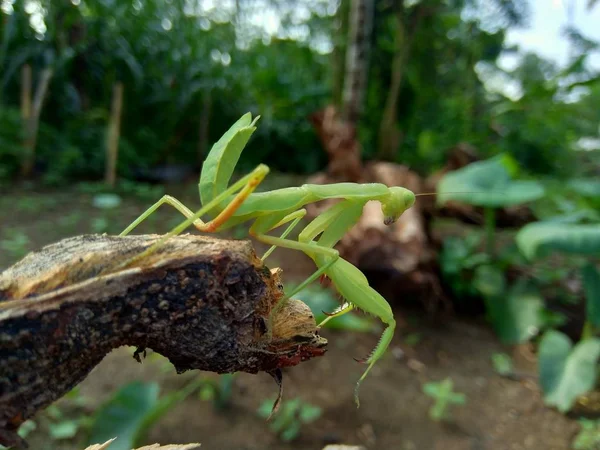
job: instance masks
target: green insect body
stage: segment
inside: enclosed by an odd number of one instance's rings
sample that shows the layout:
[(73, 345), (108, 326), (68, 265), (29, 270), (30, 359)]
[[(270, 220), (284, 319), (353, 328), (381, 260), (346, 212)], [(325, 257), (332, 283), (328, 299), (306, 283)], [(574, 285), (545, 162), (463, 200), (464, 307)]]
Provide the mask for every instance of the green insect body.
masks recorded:
[[(156, 244), (139, 257), (155, 250), (163, 240), (180, 233), (191, 225), (204, 232), (217, 232), (248, 221), (253, 221), (249, 229), (250, 234), (259, 240), (272, 246), (261, 259), (266, 259), (276, 247), (283, 247), (302, 251), (312, 259), (317, 267), (316, 271), (276, 305), (269, 320), (267, 337), (271, 337), (272, 319), (283, 306), (287, 300), (323, 275), (329, 277), (338, 291), (346, 302), (319, 325), (357, 308), (380, 318), (387, 327), (373, 352), (364, 361), (368, 366), (356, 385), (355, 400), (359, 405), (358, 392), (360, 384), (373, 366), (384, 354), (394, 335), (395, 322), (391, 308), (385, 299), (369, 285), (368, 280), (358, 268), (340, 257), (338, 251), (333, 248), (359, 219), (365, 204), (369, 201), (375, 200), (381, 203), (386, 225), (395, 222), (415, 201), (414, 192), (401, 187), (388, 187), (382, 184), (341, 183), (326, 185), (307, 185), (257, 193), (253, 192), (269, 171), (268, 166), (260, 165), (248, 175), (227, 187), (242, 151), (254, 131), (258, 117), (253, 120), (249, 113), (238, 120), (212, 148), (203, 166), (199, 184), (199, 189), (203, 207), (195, 213), (173, 197), (165, 196), (146, 211), (121, 234), (126, 235), (164, 203), (169, 204), (186, 216), (187, 220), (167, 234)], [(311, 221), (300, 233), (297, 240), (286, 239), (287, 236), (307, 213), (303, 206), (325, 199), (342, 200)], [(290, 224), (278, 238), (267, 233), (286, 224)], [(212, 218), (208, 223), (201, 220), (204, 214)]]

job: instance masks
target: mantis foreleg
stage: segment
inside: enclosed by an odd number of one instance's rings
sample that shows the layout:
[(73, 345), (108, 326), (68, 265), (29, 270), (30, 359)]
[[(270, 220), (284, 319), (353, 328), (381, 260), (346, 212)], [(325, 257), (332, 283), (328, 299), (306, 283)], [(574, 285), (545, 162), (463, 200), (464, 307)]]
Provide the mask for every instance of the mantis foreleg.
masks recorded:
[(327, 323), (330, 320), (334, 318), (339, 317), (351, 311), (356, 307), (350, 303), (346, 302), (337, 308), (331, 313), (325, 313), (328, 317), (323, 320), (318, 326), (321, 327)]

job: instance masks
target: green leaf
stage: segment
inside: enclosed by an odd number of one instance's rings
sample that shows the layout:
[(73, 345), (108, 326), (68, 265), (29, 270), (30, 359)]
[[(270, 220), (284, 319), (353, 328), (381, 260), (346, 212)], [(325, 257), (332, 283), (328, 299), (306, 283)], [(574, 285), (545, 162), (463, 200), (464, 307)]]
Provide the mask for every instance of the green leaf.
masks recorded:
[(572, 447), (575, 450), (595, 450), (599, 448), (600, 444), (600, 422), (587, 419), (581, 419), (579, 422), (581, 429), (575, 438)]
[(506, 295), (503, 295), (486, 299), (486, 304), (488, 315), (496, 332), (501, 340), (507, 344), (514, 344), (524, 342), (537, 334), (542, 324), (542, 313), (544, 306), (543, 298), (539, 292), (533, 285), (528, 285), (526, 282), (522, 281), (515, 284)]
[(263, 401), (257, 410), (257, 414), (262, 417), (265, 418), (269, 417), (271, 413), (275, 399), (274, 397)]
[(568, 411), (576, 401), (577, 397), (593, 389), (597, 379), (597, 365), (600, 354), (600, 339), (592, 338), (581, 341), (574, 347), (568, 337), (562, 333), (554, 330), (550, 330), (544, 334), (539, 347), (539, 370), (540, 384), (543, 390), (546, 404), (557, 407), (559, 411), (564, 412)]
[(582, 178), (578, 179), (573, 179), (568, 182), (568, 186), (574, 191), (584, 196), (593, 197), (600, 197), (600, 180), (593, 178)]
[(175, 406), (180, 403), (193, 393), (202, 387), (206, 383), (203, 379), (199, 377), (182, 388), (163, 397), (156, 403), (154, 407), (149, 409), (143, 417), (141, 422), (137, 428), (133, 440), (135, 447), (141, 446), (143, 439), (152, 425), (156, 423), (160, 418)]
[(520, 230), (516, 237), (517, 244), (522, 253), (529, 259), (533, 259), (537, 257), (546, 255), (553, 251), (556, 251), (573, 254), (590, 255), (596, 255), (600, 254), (600, 224), (572, 224), (549, 222), (535, 222), (527, 225)]
[(511, 179), (511, 172), (515, 172), (513, 161), (505, 154), (483, 161), (473, 163), (460, 169), (446, 174), (438, 184), (437, 191), (439, 205), (451, 200), (457, 201), (476, 206), (490, 207), (494, 208), (518, 205), (541, 198), (544, 194), (544, 187), (535, 181), (516, 181)]
[(583, 267), (582, 271), (583, 285), (586, 297), (586, 318), (596, 328), (600, 327), (600, 274), (594, 265), (590, 263)]
[(300, 414), (299, 415), (301, 420), (305, 423), (309, 423), (319, 418), (322, 414), (322, 410), (320, 407), (308, 404), (303, 404), (300, 410)]
[(506, 376), (513, 372), (512, 361), (509, 355), (502, 353), (494, 353), (492, 356), (492, 362), (494, 369), (498, 374)]
[(56, 423), (52, 423), (48, 424), (50, 436), (55, 440), (69, 439), (74, 437), (78, 430), (79, 426), (79, 422), (75, 420), (67, 420)]
[(483, 265), (476, 268), (472, 283), (474, 288), (481, 293), (482, 297), (492, 297), (501, 295), (504, 291), (506, 287), (506, 283), (504, 275), (500, 269), (491, 265)]
[(100, 442), (104, 442), (114, 437), (119, 437), (111, 446), (111, 450), (129, 450), (135, 446), (135, 438), (146, 417), (158, 404), (159, 387), (157, 383), (132, 382), (123, 387), (101, 408), (94, 415), (88, 445)]
[(295, 440), (298, 436), (300, 432), (301, 426), (301, 422), (297, 420), (292, 422), (291, 422), (281, 434), (281, 439), (285, 442), (289, 442)]

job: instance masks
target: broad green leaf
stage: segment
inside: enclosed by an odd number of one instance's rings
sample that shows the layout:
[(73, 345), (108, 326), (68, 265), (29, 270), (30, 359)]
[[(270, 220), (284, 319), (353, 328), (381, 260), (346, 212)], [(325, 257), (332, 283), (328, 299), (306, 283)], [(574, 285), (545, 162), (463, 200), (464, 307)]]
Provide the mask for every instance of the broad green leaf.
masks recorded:
[(581, 429), (575, 438), (572, 445), (573, 450), (594, 450), (600, 448), (600, 421), (587, 419), (578, 420), (581, 426)]
[(600, 181), (596, 178), (582, 178), (580, 179), (574, 179), (569, 181), (568, 184), (569, 187), (576, 192), (584, 196), (593, 197), (600, 197)]
[(486, 298), (487, 313), (497, 334), (502, 341), (507, 344), (514, 344), (524, 342), (536, 335), (541, 327), (543, 318), (542, 313), (544, 305), (543, 299), (539, 292), (534, 287), (523, 282), (519, 282), (509, 289), (508, 294)]
[(50, 436), (55, 440), (70, 439), (76, 435), (80, 425), (78, 421), (74, 420), (66, 420), (56, 423), (52, 423), (48, 424)]
[(321, 416), (322, 412), (321, 407), (315, 406), (308, 404), (303, 404), (300, 410), (299, 416), (301, 420), (305, 423), (309, 423), (317, 419)]
[(117, 440), (111, 445), (111, 450), (129, 450), (135, 447), (135, 439), (139, 429), (144, 423), (146, 417), (158, 404), (159, 387), (157, 383), (132, 382), (123, 387), (101, 408), (94, 415), (88, 445), (100, 442), (104, 442), (117, 436)]
[(592, 338), (581, 341), (573, 347), (572, 343), (568, 337), (562, 333), (554, 330), (550, 330), (544, 334), (539, 347), (539, 370), (540, 384), (543, 390), (546, 404), (557, 407), (559, 411), (564, 412), (568, 411), (579, 396), (591, 390), (595, 385), (597, 377), (597, 365), (600, 354), (600, 339)]
[(526, 225), (519, 231), (516, 237), (517, 244), (522, 253), (529, 259), (533, 259), (537, 257), (546, 255), (553, 251), (556, 251), (573, 254), (590, 255), (596, 255), (600, 254), (600, 224), (571, 224), (551, 222), (537, 222)]
[(289, 442), (295, 440), (298, 436), (300, 432), (302, 423), (298, 420), (295, 420), (287, 425), (287, 427), (282, 431), (280, 435), (281, 439), (285, 442)]
[(255, 124), (260, 116), (255, 117), (253, 121), (250, 113), (246, 113), (236, 122), (231, 127), (212, 147), (203, 165), (200, 179), (199, 188), (202, 204), (206, 204), (212, 200), (227, 188), (231, 177), (238, 162), (240, 156), (245, 146), (256, 128)]
[(600, 275), (594, 264), (590, 263), (583, 267), (582, 271), (583, 285), (586, 297), (586, 318), (596, 328), (600, 327)]
[(449, 173), (442, 178), (437, 187), (438, 203), (443, 204), (450, 200), (459, 201), (476, 206), (491, 207), (503, 207), (517, 205), (541, 198), (544, 194), (544, 188), (538, 183), (534, 181), (516, 181), (511, 179), (512, 160), (505, 155), (501, 155), (484, 161), (473, 163), (463, 168)]

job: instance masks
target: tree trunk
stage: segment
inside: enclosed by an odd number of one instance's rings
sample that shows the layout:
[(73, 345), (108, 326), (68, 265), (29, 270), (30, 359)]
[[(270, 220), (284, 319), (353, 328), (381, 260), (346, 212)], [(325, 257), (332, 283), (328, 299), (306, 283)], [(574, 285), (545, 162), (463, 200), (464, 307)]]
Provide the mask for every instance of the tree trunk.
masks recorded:
[(382, 160), (395, 161), (397, 151), (400, 145), (401, 133), (397, 124), (397, 116), (398, 102), (406, 67), (415, 34), (418, 28), (425, 9), (417, 5), (413, 14), (408, 14), (401, 2), (397, 7), (395, 18), (397, 30), (395, 40), (395, 46), (391, 69), (391, 82), (385, 105), (379, 133), (379, 144), (378, 159)]
[(198, 164), (201, 167), (208, 153), (210, 122), (210, 116), (212, 101), (212, 94), (210, 88), (205, 92), (202, 104), (202, 109), (199, 127), (199, 137), (197, 150)]
[(110, 118), (107, 132), (106, 151), (105, 182), (109, 187), (114, 187), (116, 180), (116, 172), (118, 156), (118, 148), (120, 135), (121, 117), (123, 97), (123, 82), (117, 82), (113, 88), (113, 92)]
[(342, 114), (343, 118), (355, 127), (361, 114), (366, 90), (369, 62), (370, 45), (373, 21), (374, 0), (352, 0), (350, 11), (350, 17), (349, 24), (350, 28), (348, 45), (346, 55), (346, 73), (344, 78), (343, 105)]
[[(31, 175), (35, 162), (37, 137), (41, 112), (52, 74), (52, 69), (44, 69), (41, 73), (36, 89), (32, 105), (26, 110), (30, 113), (28, 119), (25, 123), (25, 139), (23, 145), (25, 152), (22, 163), (21, 170), (22, 176), (27, 177)], [(22, 115), (25, 109), (22, 105)], [(25, 72), (23, 77), (26, 77)]]
[(344, 88), (345, 62), (345, 57), (347, 49), (347, 43), (349, 32), (350, 0), (342, 0), (335, 17), (332, 34), (334, 41), (334, 49), (332, 59), (332, 88), (333, 104), (338, 111), (342, 108), (343, 92)]

